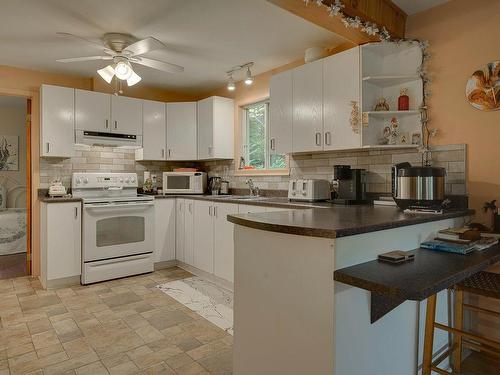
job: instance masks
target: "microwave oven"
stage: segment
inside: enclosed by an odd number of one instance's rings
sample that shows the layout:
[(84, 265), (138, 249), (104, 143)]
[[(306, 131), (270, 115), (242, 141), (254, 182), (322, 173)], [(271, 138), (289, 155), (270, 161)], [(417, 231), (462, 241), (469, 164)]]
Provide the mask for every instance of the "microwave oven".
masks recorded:
[(204, 194), (207, 188), (207, 174), (204, 172), (163, 172), (163, 194)]

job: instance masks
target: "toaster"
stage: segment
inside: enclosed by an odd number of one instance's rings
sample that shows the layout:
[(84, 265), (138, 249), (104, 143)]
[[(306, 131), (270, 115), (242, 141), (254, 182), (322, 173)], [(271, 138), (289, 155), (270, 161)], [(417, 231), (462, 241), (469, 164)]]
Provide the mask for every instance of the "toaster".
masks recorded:
[(288, 199), (292, 200), (303, 201), (322, 201), (331, 199), (331, 188), (329, 180), (313, 179), (291, 179), (289, 182)]

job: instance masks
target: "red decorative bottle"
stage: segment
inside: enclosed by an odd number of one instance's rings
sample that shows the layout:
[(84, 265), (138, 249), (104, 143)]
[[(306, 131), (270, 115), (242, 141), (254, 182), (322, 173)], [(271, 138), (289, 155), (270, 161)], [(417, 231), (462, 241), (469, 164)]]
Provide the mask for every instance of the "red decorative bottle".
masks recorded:
[(398, 99), (398, 110), (400, 111), (404, 111), (409, 110), (409, 97), (407, 94), (407, 89), (404, 88), (400, 90), (400, 95)]

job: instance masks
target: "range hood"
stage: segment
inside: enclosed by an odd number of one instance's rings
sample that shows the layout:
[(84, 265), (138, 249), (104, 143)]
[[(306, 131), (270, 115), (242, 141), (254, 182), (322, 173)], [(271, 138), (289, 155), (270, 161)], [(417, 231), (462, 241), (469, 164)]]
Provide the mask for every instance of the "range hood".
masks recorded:
[(105, 146), (117, 147), (138, 148), (142, 148), (142, 135), (113, 133), (96, 131), (80, 130), (76, 130), (76, 135), (75, 139), (77, 144)]

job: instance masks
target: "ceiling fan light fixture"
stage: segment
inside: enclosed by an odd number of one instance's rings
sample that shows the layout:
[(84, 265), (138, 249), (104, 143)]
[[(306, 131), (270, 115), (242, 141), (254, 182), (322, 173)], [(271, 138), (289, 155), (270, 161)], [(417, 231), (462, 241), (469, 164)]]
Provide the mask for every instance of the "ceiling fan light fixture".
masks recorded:
[(133, 70), (130, 64), (127, 60), (124, 59), (117, 62), (115, 68), (114, 67), (115, 74), (117, 78), (123, 80), (127, 80), (132, 76), (133, 72)]
[(109, 84), (110, 84), (115, 74), (115, 69), (110, 65), (109, 65), (104, 68), (97, 70), (97, 73)]
[(253, 82), (254, 81), (250, 70), (250, 67), (247, 67), (247, 71), (246, 76), (244, 83), (247, 85), (251, 85)]
[(132, 86), (136, 84), (142, 80), (142, 79), (139, 75), (132, 71), (132, 72), (131, 76), (127, 79), (127, 84), (128, 86)]

